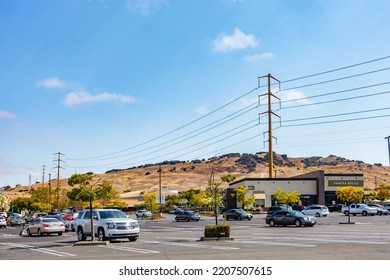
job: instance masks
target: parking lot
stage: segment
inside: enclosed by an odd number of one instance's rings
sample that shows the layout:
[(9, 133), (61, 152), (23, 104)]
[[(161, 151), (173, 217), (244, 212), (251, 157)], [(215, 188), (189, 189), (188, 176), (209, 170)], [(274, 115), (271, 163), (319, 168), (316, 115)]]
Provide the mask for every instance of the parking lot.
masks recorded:
[[(390, 260), (390, 216), (351, 216), (351, 221), (355, 224), (339, 224), (347, 221), (347, 217), (339, 213), (332, 213), (328, 216), (317, 218), (318, 223), (313, 227), (270, 227), (264, 223), (265, 214), (255, 215), (252, 220), (232, 221), (225, 222), (231, 225), (231, 236), (234, 240), (199, 241), (203, 235), (205, 226), (215, 224), (215, 218), (202, 216), (200, 222), (174, 222), (174, 215), (166, 214), (163, 219), (152, 221), (140, 219), (141, 236), (135, 243), (127, 240), (109, 242), (105, 245), (91, 246), (73, 246), (77, 241), (76, 232), (67, 232), (61, 236), (38, 236), (28, 237), (19, 235), (22, 227), (9, 227), (5, 229), (0, 229), (0, 260), (96, 260), (100, 259), (121, 260), (250, 260), (262, 259), (269, 260)], [(219, 217), (219, 224), (224, 223), (223, 219)]]

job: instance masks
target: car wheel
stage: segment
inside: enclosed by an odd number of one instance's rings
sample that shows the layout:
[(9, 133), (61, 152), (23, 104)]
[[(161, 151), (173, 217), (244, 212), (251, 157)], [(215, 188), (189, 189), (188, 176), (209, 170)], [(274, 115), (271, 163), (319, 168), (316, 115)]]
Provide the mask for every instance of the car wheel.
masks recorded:
[(186, 216), (186, 221), (189, 222), (191, 220), (187, 217)]
[(101, 241), (105, 241), (105, 237), (104, 230), (101, 228), (99, 228), (98, 231), (98, 240)]
[(131, 242), (135, 242), (137, 239), (137, 237), (129, 237), (129, 241)]
[(78, 241), (84, 241), (86, 240), (86, 236), (85, 236), (81, 227), (77, 229), (77, 235)]
[(269, 223), (270, 227), (274, 227), (275, 225), (275, 221), (274, 220), (270, 220)]
[(43, 236), (43, 234), (39, 228), (37, 232), (39, 234), (37, 235)]
[(175, 221), (178, 222), (179, 222), (179, 220), (176, 216)]
[(367, 216), (368, 213), (365, 211), (363, 211), (362, 214), (363, 216)]
[(298, 219), (297, 218), (294, 222), (295, 226), (297, 227), (301, 227), (302, 226), (302, 222)]
[(382, 215), (383, 213), (382, 212), (378, 212), (378, 215)]
[(62, 236), (63, 233), (62, 232), (58, 232), (58, 236)]
[(27, 235), (31, 237), (32, 235), (29, 229), (27, 229)]
[(317, 212), (315, 215), (316, 217), (320, 217), (321, 216), (320, 213)]
[(247, 217), (248, 220), (251, 220), (253, 218), (251, 217)]
[(242, 216), (238, 216), (238, 220), (242, 220)]
[(349, 211), (344, 211), (344, 215), (347, 216), (349, 215)]

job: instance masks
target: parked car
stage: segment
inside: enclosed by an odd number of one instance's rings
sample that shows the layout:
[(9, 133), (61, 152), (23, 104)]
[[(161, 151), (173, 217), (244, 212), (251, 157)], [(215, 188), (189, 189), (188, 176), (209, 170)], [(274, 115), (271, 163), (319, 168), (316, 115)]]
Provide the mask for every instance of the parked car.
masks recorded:
[(56, 215), (48, 215), (44, 217), (51, 218), (55, 218), (64, 223), (66, 233), (68, 231), (69, 231), (70, 226), (70, 222), (65, 220), (62, 215), (58, 214)]
[(31, 214), (27, 217), (27, 220), (26, 218), (27, 223), (31, 223), (34, 219), (41, 217), (43, 217), (49, 215), (45, 212), (39, 212)]
[(40, 217), (33, 220), (31, 224), (28, 226), (27, 230), (27, 234), (30, 236), (34, 235), (32, 234), (37, 234), (41, 236), (45, 234), (49, 235), (53, 233), (54, 234), (58, 234), (60, 237), (65, 231), (65, 227), (64, 223), (55, 218)]
[(372, 207), (377, 209), (377, 215), (389, 215), (390, 213), (390, 211), (388, 209), (384, 209), (384, 207), (379, 204), (367, 204), (367, 206)]
[(136, 216), (137, 218), (142, 217), (142, 218), (151, 217), (152, 215), (153, 214), (149, 211), (145, 210), (137, 210), (136, 212)]
[(342, 208), (342, 213), (344, 213), (347, 217), (350, 213), (351, 214), (354, 216), (356, 216), (358, 214), (360, 214), (364, 216), (370, 215), (373, 216), (377, 214), (377, 209), (373, 207), (370, 207), (365, 204), (351, 204), (348, 206), (349, 205), (344, 205)]
[(383, 208), (390, 211), (390, 204), (385, 204), (384, 203)]
[(325, 217), (329, 214), (329, 210), (327, 206), (323, 205), (309, 205), (302, 210), (301, 213), (305, 215), (319, 217)]
[(6, 218), (4, 216), (0, 216), (0, 228), (6, 228), (7, 227)]
[(302, 211), (305, 207), (303, 205), (299, 204), (295, 204), (291, 205), (292, 210), (297, 211)]
[(185, 210), (181, 209), (182, 208), (171, 208), (173, 209), (169, 210), (169, 214), (175, 214), (175, 215)]
[(186, 210), (181, 212), (177, 214), (176, 213), (175, 220), (177, 222), (181, 221), (179, 220), (190, 221), (194, 221), (198, 222), (200, 220), (201, 216), (197, 213), (194, 211)]
[(329, 205), (327, 206), (329, 210), (329, 212), (341, 212), (341, 210), (343, 206), (343, 204), (331, 204), (333, 205)]
[(291, 206), (284, 204), (276, 204), (276, 205), (269, 207), (268, 211), (267, 209), (267, 214), (270, 214), (277, 211), (286, 210), (293, 210)]
[(0, 212), (0, 218), (1, 216), (7, 218), (7, 213), (5, 212)]
[[(92, 212), (93, 224), (94, 226), (93, 231), (95, 235), (97, 235), (99, 241), (123, 238), (127, 238), (131, 241), (136, 241), (140, 234), (140, 230), (138, 221), (127, 217), (122, 211), (115, 209), (94, 209)], [(85, 238), (92, 235), (91, 228), (91, 214), (90, 210), (82, 210), (76, 220), (76, 226), (77, 237), (79, 241), (83, 241), (87, 239)]]
[(311, 227), (315, 225), (316, 223), (316, 218), (313, 216), (306, 216), (301, 213), (301, 212), (290, 210), (280, 210), (282, 211), (277, 211), (266, 215), (266, 224), (268, 224), (272, 227), (279, 225), (287, 226), (288, 225), (294, 225), (297, 227), (305, 226), (309, 226)]
[(11, 215), (5, 220), (7, 221), (7, 225), (10, 226), (20, 226), (25, 224), (25, 221), (21, 216), (17, 215)]
[(248, 213), (242, 209), (227, 209), (223, 214), (224, 219), (229, 220), (229, 219), (240, 220), (244, 219), (251, 220), (253, 217), (253, 215), (249, 213)]

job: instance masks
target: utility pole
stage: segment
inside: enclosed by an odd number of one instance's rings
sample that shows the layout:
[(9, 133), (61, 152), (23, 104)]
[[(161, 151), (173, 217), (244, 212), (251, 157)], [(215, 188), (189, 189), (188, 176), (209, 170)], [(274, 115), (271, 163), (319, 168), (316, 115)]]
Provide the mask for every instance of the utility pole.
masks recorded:
[(55, 155), (57, 155), (57, 167), (56, 165), (57, 171), (57, 178), (56, 195), (56, 206), (57, 212), (59, 209), (59, 203), (60, 185), (60, 178), (61, 162), (62, 162), (61, 157), (63, 154), (59, 152), (54, 154)]
[(159, 165), (159, 203), (160, 207), (159, 212), (160, 212), (160, 216), (162, 216), (162, 193), (161, 178), (162, 174), (161, 176), (162, 171), (161, 166), (161, 162)]
[(51, 213), (52, 209), (51, 196), (51, 173), (49, 173), (49, 179), (48, 183), (49, 193), (49, 210)]
[[(274, 115), (280, 118), (280, 116), (273, 112), (272, 109), (271, 98), (273, 97), (279, 100), (280, 103), (280, 98), (279, 98), (271, 92), (271, 79), (272, 79), (278, 82), (279, 86), (279, 91), (280, 89), (280, 81), (275, 78), (270, 74), (268, 74), (258, 78), (259, 80), (259, 88), (260, 86), (260, 79), (267, 78), (268, 88), (268, 92), (264, 94), (262, 94), (258, 97), (264, 96), (267, 95), (268, 106), (268, 110), (265, 112), (259, 114), (267, 114), (268, 116), (268, 146), (269, 148), (268, 150), (269, 178), (273, 178), (273, 161), (274, 163), (273, 156), (273, 147), (272, 142), (273, 144), (272, 138), (273, 140), (272, 131), (272, 115)], [(260, 102), (260, 98), (259, 97), (259, 102)]]
[(45, 175), (45, 167), (47, 166), (43, 165), (42, 168), (42, 187), (44, 187)]
[(390, 136), (386, 136), (388, 137), (383, 138), (388, 140), (388, 144), (389, 158), (389, 167), (390, 165)]

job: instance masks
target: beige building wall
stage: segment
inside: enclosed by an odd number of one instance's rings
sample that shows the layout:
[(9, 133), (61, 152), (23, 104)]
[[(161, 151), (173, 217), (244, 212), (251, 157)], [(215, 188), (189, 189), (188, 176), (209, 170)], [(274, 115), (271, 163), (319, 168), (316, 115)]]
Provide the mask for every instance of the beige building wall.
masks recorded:
[(230, 188), (237, 188), (241, 186), (244, 186), (248, 188), (247, 197), (261, 197), (257, 194), (265, 194), (262, 196), (265, 196), (264, 207), (268, 207), (272, 206), (272, 194), (276, 192), (278, 188), (281, 188), (282, 190), (290, 192), (295, 191), (299, 192), (302, 195), (317, 195), (316, 186), (316, 180), (288, 180), (290, 179), (282, 180), (281, 179), (275, 180), (270, 180), (244, 180), (230, 185)]

